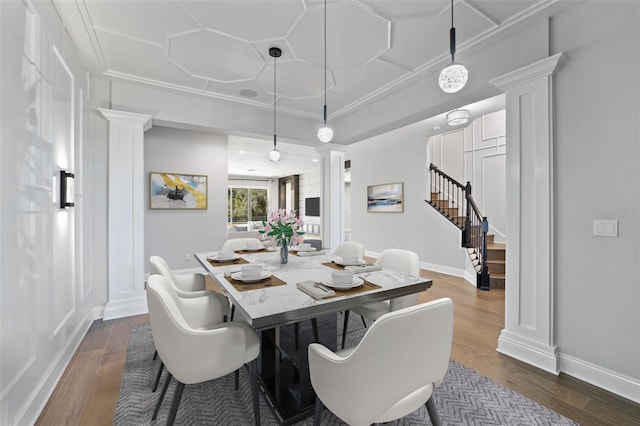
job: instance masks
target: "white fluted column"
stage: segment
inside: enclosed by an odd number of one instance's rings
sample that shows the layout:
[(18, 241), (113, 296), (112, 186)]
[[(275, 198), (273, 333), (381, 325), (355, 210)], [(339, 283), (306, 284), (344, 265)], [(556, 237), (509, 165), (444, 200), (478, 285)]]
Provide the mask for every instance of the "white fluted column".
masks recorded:
[(322, 155), (321, 180), (322, 189), (321, 206), (322, 215), (321, 220), (321, 231), (323, 242), (323, 246), (332, 252), (344, 239), (344, 220), (345, 208), (344, 201), (345, 197), (344, 188), (344, 164), (346, 147), (339, 145), (327, 143), (315, 149)]
[(505, 326), (499, 338), (498, 351), (555, 374), (559, 373), (558, 357), (554, 327), (554, 260), (553, 175), (553, 96), (552, 75), (562, 54), (555, 55), (491, 80), (493, 84), (506, 92), (507, 161), (507, 235), (505, 309)]
[(144, 132), (151, 127), (151, 116), (147, 115), (99, 108), (99, 112), (109, 121), (108, 166), (108, 299), (104, 314), (104, 320), (146, 313), (147, 309), (144, 281), (144, 209), (147, 201), (144, 192)]

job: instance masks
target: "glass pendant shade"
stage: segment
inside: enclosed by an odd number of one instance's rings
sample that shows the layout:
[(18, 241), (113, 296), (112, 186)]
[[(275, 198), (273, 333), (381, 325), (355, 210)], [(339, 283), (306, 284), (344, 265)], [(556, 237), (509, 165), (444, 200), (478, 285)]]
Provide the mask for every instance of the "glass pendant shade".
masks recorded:
[(442, 90), (447, 93), (455, 93), (462, 89), (466, 84), (468, 80), (468, 71), (464, 65), (452, 62), (440, 72), (439, 85)]
[(318, 138), (321, 142), (326, 143), (331, 141), (333, 137), (333, 130), (329, 127), (325, 125), (318, 130)]
[(280, 160), (281, 155), (279, 151), (275, 148), (271, 151), (270, 150), (269, 156), (270, 160), (276, 162)]

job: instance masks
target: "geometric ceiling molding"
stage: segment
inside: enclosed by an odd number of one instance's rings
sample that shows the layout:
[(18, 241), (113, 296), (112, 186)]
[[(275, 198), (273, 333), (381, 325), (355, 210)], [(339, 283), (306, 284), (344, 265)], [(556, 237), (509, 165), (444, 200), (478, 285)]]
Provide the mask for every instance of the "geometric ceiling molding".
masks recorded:
[(224, 35), (205, 30), (198, 30), (192, 32), (169, 37), (168, 54), (168, 59), (181, 67), (191, 75), (220, 82), (234, 82), (254, 79), (264, 67), (265, 63), (261, 57), (250, 44)]
[[(324, 68), (320, 65), (296, 60), (284, 62), (278, 62), (277, 67), (277, 78), (279, 82), (286, 82), (286, 84), (277, 84), (277, 93), (280, 97), (292, 99), (303, 99), (307, 98), (320, 97), (324, 95)], [(266, 92), (273, 94), (273, 66), (271, 63), (261, 72), (256, 81)], [(329, 90), (333, 86), (334, 82), (330, 72), (327, 72), (327, 86)]]
[[(254, 1), (240, 0), (228, 1), (210, 0), (208, 1), (190, 1), (181, 3), (186, 11), (205, 28), (212, 29), (251, 42), (263, 39), (284, 38), (288, 31), (304, 12), (306, 8), (302, 0)], [(211, 7), (212, 2), (216, 7)], [(239, 21), (243, 25), (238, 25)]]
[(105, 56), (107, 69), (112, 72), (111, 75), (118, 75), (123, 78), (127, 78), (147, 82), (158, 82), (195, 89), (201, 89), (205, 87), (206, 80), (190, 75), (173, 63), (167, 61), (166, 50), (162, 47), (135, 39), (124, 38), (120, 35), (96, 30), (95, 34), (100, 43), (101, 49)]
[[(192, 93), (271, 110), (273, 99), (273, 58), (267, 54), (271, 46), (282, 48), (282, 55), (278, 60), (277, 90), (279, 113), (294, 116), (321, 120), (324, 73), (324, 0), (163, 0), (141, 1), (91, 0), (50, 0), (63, 22), (64, 28), (93, 75), (109, 79), (120, 79)], [(450, 59), (448, 34), (451, 23), (450, 0), (327, 0), (327, 99), (329, 118), (335, 120), (359, 111), (378, 101), (387, 102), (399, 90), (415, 84), (437, 84), (437, 73)], [(501, 40), (541, 19), (558, 13), (570, 3), (553, 0), (454, 0), (458, 55), (461, 62), (480, 52), (490, 40)]]
[(410, 18), (439, 15), (443, 10), (450, 5), (450, 0), (407, 1), (396, 1), (360, 0), (364, 4), (381, 15), (386, 17), (394, 21), (400, 18)]
[[(340, 67), (366, 64), (390, 48), (390, 22), (359, 3), (347, 3), (327, 3), (327, 67)], [(298, 22), (287, 38), (295, 55), (300, 59), (320, 64), (324, 64), (324, 8), (319, 5), (309, 9)]]
[[(87, 1), (83, 3), (90, 14), (93, 28), (128, 36), (129, 38), (142, 40), (164, 46), (169, 35), (179, 33), (198, 28), (177, 2), (170, 2), (158, 1), (153, 3), (151, 8), (149, 2), (143, 1)], [(141, 26), (138, 16), (144, 16), (146, 22)]]

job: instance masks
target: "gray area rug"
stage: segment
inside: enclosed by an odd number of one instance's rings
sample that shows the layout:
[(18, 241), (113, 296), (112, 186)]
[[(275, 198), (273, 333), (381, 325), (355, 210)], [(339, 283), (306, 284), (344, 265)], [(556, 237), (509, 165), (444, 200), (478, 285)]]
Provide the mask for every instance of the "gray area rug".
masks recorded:
[[(441, 386), (435, 389), (434, 398), (443, 425), (576, 425), (576, 423), (545, 407), (451, 360), (449, 369)], [(142, 324), (132, 328), (124, 373), (113, 423), (117, 425), (165, 425), (176, 381), (170, 385), (157, 418), (152, 423), (151, 416), (165, 378), (165, 372), (156, 393), (151, 392), (160, 360), (151, 361), (155, 350), (149, 324)], [(175, 425), (249, 425), (254, 424), (248, 373), (243, 367), (240, 376), (240, 388), (237, 392), (234, 387), (233, 374), (206, 383), (185, 386)], [(387, 425), (431, 425), (425, 406), (406, 417)], [(357, 343), (366, 331), (358, 318), (352, 318), (347, 338), (348, 346)], [(278, 425), (263, 398), (260, 398), (261, 425)], [(324, 410), (322, 425), (345, 425), (328, 410)], [(296, 424), (302, 426), (312, 426), (312, 417)], [(337, 324), (343, 324), (340, 316)]]

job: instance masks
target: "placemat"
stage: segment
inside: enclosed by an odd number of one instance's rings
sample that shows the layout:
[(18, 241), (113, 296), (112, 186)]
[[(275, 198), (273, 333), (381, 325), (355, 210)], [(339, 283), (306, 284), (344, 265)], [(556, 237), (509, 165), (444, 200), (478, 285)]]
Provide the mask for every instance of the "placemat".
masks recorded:
[(269, 287), (273, 287), (277, 286), (286, 285), (286, 282), (278, 278), (274, 275), (270, 276), (260, 281), (253, 283), (248, 283), (238, 280), (236, 280), (230, 277), (225, 277), (228, 282), (239, 292), (261, 289)]
[(225, 262), (215, 260), (211, 258), (207, 258), (207, 260), (212, 266), (217, 267), (229, 265), (247, 264), (251, 263), (250, 262), (243, 258), (239, 257), (239, 258), (232, 261), (223, 261)]
[(259, 250), (245, 250), (247, 249), (234, 250), (235, 253), (242, 254), (251, 254), (264, 253), (270, 251), (265, 248), (263, 248)]
[(328, 299), (350, 295), (352, 295), (368, 291), (381, 288), (381, 286), (364, 280), (363, 285), (355, 288), (343, 290), (332, 288), (336, 294), (333, 296), (326, 297), (325, 299)]
[[(351, 266), (349, 265), (341, 265), (335, 262), (335, 261), (332, 261), (328, 262), (322, 263), (322, 265), (327, 266), (334, 269), (339, 270), (344, 270), (345, 268), (345, 266)], [(366, 263), (365, 266), (370, 266), (373, 264)]]

